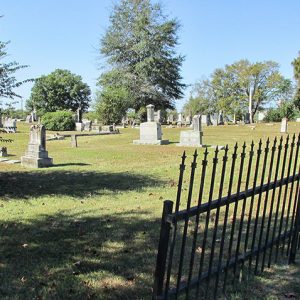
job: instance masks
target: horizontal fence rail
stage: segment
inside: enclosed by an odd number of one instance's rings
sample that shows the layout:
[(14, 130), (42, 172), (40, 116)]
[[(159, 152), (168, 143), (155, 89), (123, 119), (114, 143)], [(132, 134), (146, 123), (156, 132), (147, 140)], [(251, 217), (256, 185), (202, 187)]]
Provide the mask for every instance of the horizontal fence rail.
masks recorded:
[(299, 240), (300, 224), (300, 194), (299, 190), (300, 174), (299, 152), (300, 144), (300, 135), (276, 139), (271, 143), (269, 139), (264, 143), (260, 140), (256, 146), (253, 141), (249, 147), (244, 143), (239, 150), (237, 143), (232, 150), (227, 146), (222, 150), (216, 148), (211, 154), (206, 147), (200, 166), (197, 161), (198, 154), (195, 150), (191, 163), (190, 172), (186, 172), (186, 164), (187, 154), (183, 153), (179, 170), (178, 186), (175, 204), (171, 201), (165, 201), (164, 205), (156, 266), (154, 277), (153, 299), (217, 299), (221, 293), (225, 294), (229, 289), (234, 290), (237, 283), (253, 273), (257, 274), (273, 263), (286, 258), (289, 263), (293, 263), (300, 246)]

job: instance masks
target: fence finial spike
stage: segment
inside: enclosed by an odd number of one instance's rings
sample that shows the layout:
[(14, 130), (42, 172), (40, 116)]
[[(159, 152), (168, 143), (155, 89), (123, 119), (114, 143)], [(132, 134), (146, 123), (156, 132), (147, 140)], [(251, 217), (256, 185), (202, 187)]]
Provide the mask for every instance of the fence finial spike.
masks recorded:
[(225, 152), (228, 152), (229, 148), (227, 143), (225, 147)]
[(182, 157), (183, 161), (187, 156), (186, 155), (186, 151), (184, 150)]
[(209, 152), (208, 151), (208, 147), (206, 147), (205, 150), (204, 154), (205, 158), (206, 158)]

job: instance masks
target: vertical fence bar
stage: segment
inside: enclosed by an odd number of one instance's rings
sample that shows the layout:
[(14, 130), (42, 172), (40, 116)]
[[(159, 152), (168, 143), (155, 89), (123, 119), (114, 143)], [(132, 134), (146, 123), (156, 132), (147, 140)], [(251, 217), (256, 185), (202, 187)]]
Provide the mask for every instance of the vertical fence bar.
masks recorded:
[(299, 242), (300, 221), (300, 191), (298, 191), (297, 208), (296, 215), (295, 219), (294, 226), (292, 233), (291, 248), (289, 258), (289, 264), (294, 263), (295, 263), (296, 254), (297, 250), (297, 245)]
[[(176, 292), (175, 299), (177, 299), (178, 293), (180, 286), (182, 274), (183, 264), (185, 252), (185, 248), (186, 242), (187, 233), (189, 217), (187, 216), (186, 215), (185, 220), (182, 241), (180, 254), (180, 258), (178, 272), (176, 288)], [(194, 181), (195, 170), (197, 166), (196, 160), (198, 155), (196, 149), (193, 156), (193, 161), (191, 165), (191, 171), (189, 189), (188, 193), (187, 208), (185, 209), (189, 210), (191, 202), (193, 189)]]
[(158, 252), (157, 256), (156, 267), (154, 275), (153, 297), (152, 299), (154, 300), (163, 294), (163, 287), (165, 271), (167, 257), (169, 238), (171, 226), (167, 221), (167, 215), (172, 214), (173, 203), (172, 201), (166, 200), (164, 203), (161, 224), (161, 228), (159, 241)]
[[(259, 261), (260, 253), (264, 249), (261, 249), (262, 245), (262, 239), (264, 231), (264, 226), (267, 209), (269, 192), (270, 184), (272, 176), (273, 166), (274, 159), (276, 148), (277, 139), (275, 137), (271, 151), (271, 158), (269, 164), (269, 171), (267, 183), (267, 187), (264, 201), (263, 212), (261, 223), (260, 234), (259, 232), (258, 251), (256, 257), (255, 269), (255, 273), (257, 273)], [(266, 237), (267, 235), (269, 233), (266, 233)], [(261, 267), (261, 271), (263, 268), (263, 267)], [(263, 262), (262, 261), (262, 266), (263, 266)]]
[(247, 224), (245, 240), (245, 253), (247, 250), (248, 244), (250, 231), (252, 216), (253, 209), (254, 203), (254, 197), (255, 197), (254, 193), (254, 189), (256, 186), (258, 173), (259, 169), (261, 152), (262, 152), (262, 141), (260, 140), (258, 149), (257, 150), (257, 156), (256, 160), (254, 176), (253, 183), (253, 193), (251, 196), (249, 212)]
[[(232, 248), (234, 233), (235, 228), (237, 211), (238, 207), (238, 201), (236, 201), (234, 205), (234, 209), (232, 222), (231, 226), (230, 239), (229, 243), (228, 256), (225, 272), (224, 282), (224, 286), (226, 286), (226, 285), (228, 274), (229, 265), (232, 253)], [(245, 155), (246, 144), (244, 143), (242, 147), (242, 150), (240, 163), (238, 180), (237, 187), (237, 197), (238, 195), (239, 197), (242, 180)], [(237, 265), (235, 261), (234, 273), (235, 275), (236, 269), (236, 265)]]
[[(245, 214), (246, 208), (247, 197), (245, 196), (243, 200), (241, 215), (240, 222), (240, 226), (238, 236), (235, 258), (236, 260), (237, 261), (240, 250), (240, 247), (242, 236), (243, 227)], [(245, 191), (247, 191), (249, 187), (249, 184), (251, 175), (252, 165), (254, 153), (254, 143), (252, 140), (251, 147), (249, 153), (249, 157), (247, 171), (245, 186)], [(241, 272), (243, 272), (244, 261), (243, 260), (242, 265)], [(234, 274), (236, 274), (236, 264), (235, 267)]]
[[(249, 259), (249, 268), (251, 268), (253, 256), (254, 248), (256, 240), (256, 236), (259, 218), (260, 214), (260, 210), (262, 197), (262, 191), (264, 182), (266, 166), (269, 152), (269, 146), (270, 142), (268, 137), (266, 144), (265, 150), (264, 151), (264, 155), (263, 166), (261, 175), (260, 188), (257, 206), (256, 211), (256, 216), (254, 224), (253, 234), (251, 250), (251, 255)], [(255, 273), (257, 273), (258, 261), (257, 259), (257, 262), (255, 266)], [(259, 245), (258, 247), (258, 252), (257, 257), (258, 257), (260, 250)]]
[[(290, 229), (290, 233), (288, 243), (287, 255), (289, 254), (291, 242), (292, 236), (292, 232), (294, 224), (295, 217), (296, 211), (297, 197), (299, 189), (299, 183), (300, 179), (298, 178), (295, 191), (294, 201), (292, 213), (292, 219)], [(297, 148), (296, 157), (298, 158), (299, 151), (300, 145), (300, 134), (298, 135)], [(298, 177), (300, 174), (300, 166), (299, 164), (298, 173)], [(291, 190), (290, 197), (292, 197), (293, 189), (292, 187)], [(296, 164), (295, 162), (294, 171), (295, 173), (296, 169)]]
[[(291, 199), (292, 199), (291, 195), (293, 191), (294, 182), (295, 174), (295, 168), (297, 163), (298, 155), (296, 155), (296, 157), (294, 159), (294, 166), (292, 174), (292, 180), (290, 190), (290, 195), (289, 199), (287, 203), (287, 209), (286, 220), (284, 228), (284, 235), (282, 249), (281, 254), (282, 256), (284, 251), (285, 245), (286, 237), (289, 220), (290, 215), (291, 203)], [(290, 175), (290, 172), (293, 159), (293, 153), (295, 145), (295, 134), (294, 134), (292, 139), (290, 155), (289, 160), (289, 165), (287, 175), (287, 179)], [(284, 203), (283, 205), (285, 208), (286, 204), (287, 194), (289, 185), (287, 182), (285, 189), (284, 196)], [(296, 154), (297, 154), (297, 148), (296, 150)]]
[[(269, 140), (268, 138), (266, 145), (264, 153), (263, 167), (262, 170), (260, 185), (260, 188), (258, 201), (256, 209), (256, 214), (254, 223), (254, 227), (253, 231), (251, 249), (251, 254), (249, 258), (249, 268), (251, 268), (253, 256), (254, 249), (256, 240), (256, 236), (258, 223), (259, 218), (261, 201), (262, 197), (262, 189), (264, 181), (265, 172), (266, 166), (269, 150)], [(257, 267), (256, 266), (255, 271), (257, 271)]]
[[(270, 184), (272, 177), (273, 166), (275, 154), (276, 150), (277, 138), (275, 137), (271, 151), (271, 158), (269, 166), (269, 173), (268, 177), (266, 194), (265, 196), (265, 200), (263, 212), (263, 218), (259, 239), (259, 248), (261, 247), (263, 230), (264, 228), (265, 217), (267, 209), (269, 193)], [(267, 225), (266, 235), (265, 242), (263, 249), (263, 254), (261, 268), (261, 272), (263, 272), (265, 261), (265, 257), (267, 249), (267, 245), (269, 236), (271, 222), (273, 206), (274, 199), (271, 199), (271, 201), (269, 211), (269, 217)], [(277, 173), (279, 165), (279, 160), (277, 160), (276, 169), (276, 173), (275, 177), (277, 178)], [(260, 251), (259, 253), (258, 251), (257, 256), (256, 265), (258, 264)]]
[[(205, 226), (204, 231), (204, 235), (202, 243), (202, 248), (200, 262), (198, 280), (199, 282), (202, 274), (204, 261), (206, 246), (208, 232), (209, 228), (208, 228), (210, 217), (211, 208), (211, 204), (213, 196), (214, 187), (216, 171), (218, 160), (218, 155), (219, 151), (217, 146), (215, 151), (215, 155), (213, 159), (213, 165), (211, 179), (211, 180), (208, 203), (208, 207), (206, 215)], [(209, 276), (207, 282), (207, 287), (205, 293), (205, 298), (207, 298), (208, 289), (209, 281)], [(198, 290), (197, 293), (198, 295)]]
[[(287, 154), (289, 146), (289, 136), (287, 136), (286, 141), (285, 148), (284, 159), (282, 168), (281, 179), (279, 190), (279, 197), (278, 202), (280, 203), (284, 177), (286, 161), (288, 154)], [(282, 205), (282, 209), (281, 216), (279, 224), (278, 234), (278, 238), (276, 243), (275, 258), (275, 262), (277, 262), (279, 249), (280, 241), (279, 237), (281, 234), (283, 219), (284, 215), (284, 211), (285, 207), (284, 206), (286, 199), (283, 198)]]
[[(177, 229), (177, 221), (174, 225), (173, 230), (173, 234), (170, 247), (169, 259), (168, 263), (165, 290), (165, 297), (167, 300), (168, 295), (172, 265), (173, 257), (175, 245)], [(180, 169), (179, 174), (178, 184), (176, 201), (175, 210), (176, 214), (179, 210), (181, 197), (183, 178), (184, 178), (185, 164), (186, 154), (184, 150), (182, 157), (182, 160), (179, 169)]]
[[(213, 234), (211, 251), (209, 264), (208, 275), (208, 282), (209, 282), (211, 274), (212, 268), (213, 259), (215, 250), (215, 246), (218, 228), (219, 219), (220, 211), (220, 206), (218, 205), (216, 211), (215, 221)], [(228, 145), (226, 145), (225, 150), (225, 152), (222, 161), (223, 161), (222, 166), (221, 175), (221, 179), (219, 189), (218, 200), (218, 204), (220, 203), (222, 197), (224, 181), (225, 179), (226, 170), (226, 166), (228, 159)], [(218, 286), (216, 285), (215, 284), (214, 293), (214, 299), (216, 299)]]
[[(268, 263), (268, 267), (270, 267), (272, 258), (274, 242), (276, 233), (277, 223), (279, 210), (280, 204), (281, 189), (280, 188), (279, 192), (276, 205), (274, 220), (272, 235), (271, 242), (269, 257)], [(281, 174), (281, 178), (280, 181), (281, 183), (284, 175), (284, 172), (286, 160), (287, 149), (287, 145), (286, 143), (284, 147), (285, 149), (283, 159)], [(282, 143), (283, 138), (281, 136), (281, 145)], [(276, 190), (274, 187), (274, 192), (275, 194)]]
[[(214, 285), (218, 286), (219, 280), (219, 275), (221, 271), (224, 246), (225, 238), (229, 209), (229, 204), (226, 204), (224, 220), (223, 224), (223, 228), (221, 238), (220, 250), (217, 268), (216, 280), (216, 284)], [(231, 169), (230, 174), (229, 183), (227, 195), (227, 200), (230, 200), (232, 192), (233, 179), (234, 175), (235, 165), (237, 154), (237, 143), (236, 143), (232, 157)]]
[[(265, 244), (265, 248), (263, 254), (262, 264), (262, 268), (264, 268), (265, 260), (267, 251), (267, 247), (269, 240), (270, 231), (271, 227), (273, 212), (275, 198), (276, 192), (276, 188), (274, 187), (272, 194), (269, 212), (269, 215), (267, 227), (267, 234)], [(283, 138), (281, 136), (279, 143), (277, 151), (277, 158), (276, 165), (274, 182), (277, 182), (279, 172), (280, 164), (282, 149)], [(271, 256), (270, 255), (268, 263), (268, 267), (270, 267), (271, 260)], [(272, 240), (272, 235), (271, 238)], [(271, 248), (270, 251), (271, 253)]]
[(207, 160), (208, 152), (207, 148), (206, 148), (204, 153), (204, 157), (202, 161), (202, 169), (200, 183), (198, 198), (197, 209), (198, 210), (196, 215), (195, 226), (194, 230), (192, 246), (190, 262), (188, 279), (186, 293), (186, 299), (190, 298), (189, 297), (190, 285), (192, 277), (193, 271), (195, 254), (196, 248), (198, 231), (199, 225), (200, 215), (199, 210), (201, 206), (202, 202), (204, 187), (205, 184), (206, 170), (208, 162)]

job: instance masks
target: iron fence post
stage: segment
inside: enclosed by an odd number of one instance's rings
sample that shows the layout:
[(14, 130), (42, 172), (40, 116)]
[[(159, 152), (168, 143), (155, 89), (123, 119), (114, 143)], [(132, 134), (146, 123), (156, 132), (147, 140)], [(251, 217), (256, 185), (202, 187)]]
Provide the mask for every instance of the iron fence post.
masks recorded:
[(154, 275), (154, 279), (153, 294), (152, 299), (154, 300), (158, 299), (162, 299), (163, 291), (163, 287), (166, 265), (167, 257), (169, 240), (171, 225), (167, 220), (167, 216), (172, 213), (173, 206), (173, 202), (169, 200), (164, 201), (162, 217), (160, 235), (158, 249), (156, 264), (156, 267)]
[(292, 233), (292, 237), (291, 246), (289, 257), (289, 264), (294, 263), (295, 263), (296, 254), (297, 250), (297, 246), (299, 237), (300, 225), (300, 190), (298, 191), (297, 208), (296, 215), (294, 225), (294, 229)]

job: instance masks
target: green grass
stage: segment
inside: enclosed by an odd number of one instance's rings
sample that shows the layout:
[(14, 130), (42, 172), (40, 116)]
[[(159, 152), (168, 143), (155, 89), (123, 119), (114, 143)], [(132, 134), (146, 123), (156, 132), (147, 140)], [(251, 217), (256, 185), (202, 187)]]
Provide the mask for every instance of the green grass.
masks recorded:
[[(0, 299), (150, 299), (152, 287), (163, 200), (175, 200), (180, 158), (184, 149), (175, 145), (179, 140), (180, 128), (163, 128), (164, 139), (169, 139), (171, 143), (165, 146), (151, 146), (133, 145), (131, 140), (138, 139), (139, 133), (138, 129), (121, 129), (121, 135), (82, 137), (78, 137), (78, 148), (71, 148), (70, 137), (64, 140), (47, 142), (47, 149), (54, 162), (54, 167), (36, 170), (25, 169), (20, 165), (0, 164)], [(214, 145), (229, 145), (231, 150), (236, 142), (250, 144), (251, 140), (257, 141), (261, 138), (265, 141), (267, 137), (279, 136), (280, 123), (272, 126), (258, 125), (253, 129), (249, 126), (225, 126), (204, 128), (204, 143)], [(2, 138), (13, 138), (15, 142), (7, 145), (11, 159), (19, 159), (25, 152), (29, 137), (29, 126), (25, 124), (18, 124), (18, 134), (2, 134)], [(265, 277), (255, 277), (253, 285), (260, 288), (258, 299), (281, 299), (286, 291), (282, 288), (268, 288), (278, 281), (277, 276), (269, 276), (267, 272)], [(289, 126), (289, 133), (299, 133), (300, 124), (292, 122)], [(286, 275), (292, 270), (293, 278), (300, 278), (298, 268), (282, 272)], [(243, 292), (231, 295), (237, 299), (243, 299)], [(199, 170), (204, 149), (199, 149)], [(290, 288), (299, 296), (300, 292), (296, 285)], [(186, 149), (189, 156), (188, 165), (194, 149)], [(209, 150), (209, 158), (212, 158), (214, 150)]]

